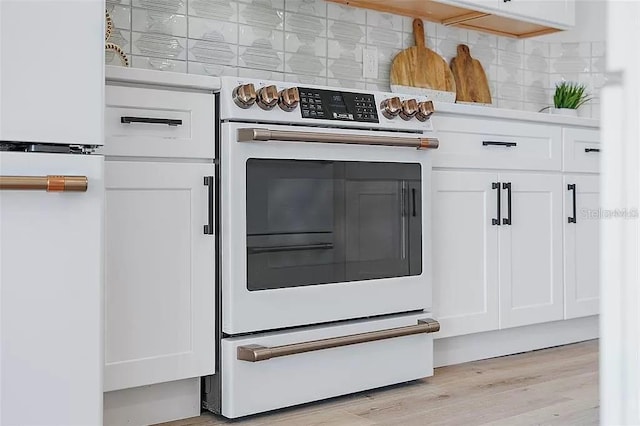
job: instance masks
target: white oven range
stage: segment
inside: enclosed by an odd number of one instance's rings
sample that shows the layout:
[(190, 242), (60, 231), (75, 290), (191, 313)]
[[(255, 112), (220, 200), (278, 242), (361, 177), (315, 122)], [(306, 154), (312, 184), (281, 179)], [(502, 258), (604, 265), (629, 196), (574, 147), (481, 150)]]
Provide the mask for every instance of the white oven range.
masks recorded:
[(434, 106), (425, 100), (378, 92), (345, 90), (306, 85), (298, 87), (285, 83), (223, 77), (219, 93), (216, 187), (218, 200), (215, 221), (218, 254), (216, 374), (203, 379), (203, 407), (232, 418), (433, 375), (431, 334), (440, 328), (431, 315), (430, 206), (431, 150), (439, 146), (430, 118)]

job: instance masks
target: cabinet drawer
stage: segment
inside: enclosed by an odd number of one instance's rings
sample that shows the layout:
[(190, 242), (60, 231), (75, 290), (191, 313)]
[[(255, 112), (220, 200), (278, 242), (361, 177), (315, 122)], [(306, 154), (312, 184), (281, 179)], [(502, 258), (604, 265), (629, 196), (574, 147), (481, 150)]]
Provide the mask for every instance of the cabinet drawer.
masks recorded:
[(438, 133), (441, 147), (433, 153), (433, 167), (489, 168), (499, 169), (561, 170), (561, 127), (530, 123), (516, 123), (494, 120), (440, 116), (434, 119), (434, 127)]
[(382, 319), (357, 321), (333, 326), (317, 327), (299, 331), (268, 333), (257, 335), (223, 339), (221, 352), (224, 373), (222, 377), (222, 415), (233, 418), (336, 396), (403, 382), (433, 375), (433, 333), (422, 333), (288, 355), (255, 362), (239, 360), (238, 348), (253, 345), (268, 347), (280, 346), (331, 338), (416, 325), (420, 319), (429, 318), (429, 313), (396, 316)]
[(581, 129), (565, 128), (563, 131), (563, 170), (568, 172), (595, 173), (599, 173), (600, 153), (600, 132), (596, 129)]
[(105, 144), (101, 153), (110, 156), (128, 156), (182, 158), (214, 158), (214, 95), (209, 93), (183, 92), (159, 89), (141, 88), (107, 85), (106, 90), (105, 127)]

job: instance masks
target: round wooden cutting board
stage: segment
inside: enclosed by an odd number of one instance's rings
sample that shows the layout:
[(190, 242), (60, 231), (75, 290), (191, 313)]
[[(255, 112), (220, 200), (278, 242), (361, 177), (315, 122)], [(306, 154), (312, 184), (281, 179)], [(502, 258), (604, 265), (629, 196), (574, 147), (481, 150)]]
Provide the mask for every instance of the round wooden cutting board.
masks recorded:
[(442, 57), (425, 46), (424, 26), (421, 19), (414, 19), (413, 24), (414, 37), (416, 45), (404, 50), (395, 56), (392, 63), (390, 74), (390, 82), (392, 86), (406, 86), (450, 92), (456, 92), (456, 85), (454, 77), (450, 68)]

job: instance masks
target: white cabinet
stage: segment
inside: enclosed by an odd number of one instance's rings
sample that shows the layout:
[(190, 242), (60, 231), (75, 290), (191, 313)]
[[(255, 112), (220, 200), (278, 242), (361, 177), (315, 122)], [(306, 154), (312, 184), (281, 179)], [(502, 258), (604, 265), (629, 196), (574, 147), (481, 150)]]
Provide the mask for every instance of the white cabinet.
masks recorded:
[(564, 177), (564, 271), (565, 293), (565, 319), (599, 314), (599, 248), (600, 200), (599, 177), (591, 175), (569, 175)]
[(438, 338), (498, 329), (499, 325), (498, 296), (498, 226), (492, 225), (492, 220), (497, 214), (497, 189), (492, 188), (492, 183), (497, 182), (497, 173), (466, 171), (434, 171), (432, 175), (432, 189), (433, 283), (434, 316), (441, 322), (441, 331), (437, 334)]
[(441, 323), (439, 338), (563, 319), (562, 247), (562, 179), (560, 175), (531, 173), (499, 173), (467, 171), (433, 171), (433, 280), (434, 312)]
[(213, 187), (205, 186), (205, 177), (214, 176), (214, 165), (202, 163), (143, 162), (131, 161), (107, 161), (105, 169), (106, 199), (106, 234), (105, 309), (106, 334), (105, 347), (105, 391), (116, 390), (214, 373), (214, 288), (215, 270), (214, 235), (205, 233), (205, 226), (213, 222)]
[(571, 27), (575, 25), (575, 0), (545, 0), (541, 1), (523, 0), (504, 0), (498, 2), (501, 14), (505, 16), (546, 23), (561, 27)]
[(510, 225), (502, 226), (500, 232), (500, 323), (502, 328), (559, 320), (563, 318), (562, 247), (562, 179), (560, 175), (527, 173), (499, 174), (500, 181), (510, 187), (503, 194), (503, 210), (506, 214), (505, 219), (510, 220)]
[(563, 135), (563, 170), (566, 172), (591, 173), (598, 173), (600, 169), (599, 165), (601, 156), (600, 145), (600, 131), (595, 129), (565, 128), (562, 133)]

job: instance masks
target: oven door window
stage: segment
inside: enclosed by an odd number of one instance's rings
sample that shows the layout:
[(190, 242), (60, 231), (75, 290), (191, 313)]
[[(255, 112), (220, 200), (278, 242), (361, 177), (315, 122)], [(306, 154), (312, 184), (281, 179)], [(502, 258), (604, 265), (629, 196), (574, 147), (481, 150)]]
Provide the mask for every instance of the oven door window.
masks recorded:
[(413, 163), (386, 163), (295, 160), (248, 159), (247, 164), (247, 286), (250, 291), (418, 275), (422, 272), (421, 165)]

